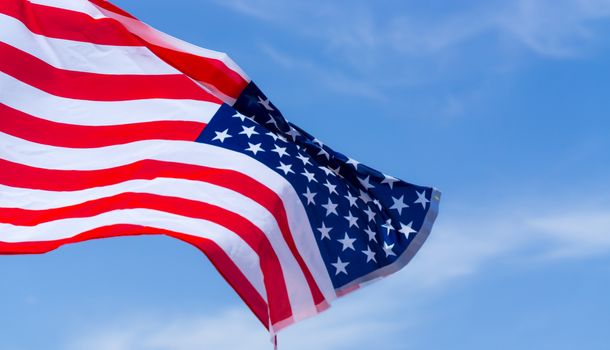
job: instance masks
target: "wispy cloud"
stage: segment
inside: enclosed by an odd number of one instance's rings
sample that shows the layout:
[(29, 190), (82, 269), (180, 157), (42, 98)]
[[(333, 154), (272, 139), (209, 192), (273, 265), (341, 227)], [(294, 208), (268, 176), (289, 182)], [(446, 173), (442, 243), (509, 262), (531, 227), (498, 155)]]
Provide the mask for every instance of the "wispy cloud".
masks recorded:
[[(229, 349), (268, 350), (272, 348), (269, 337), (263, 327), (243, 309), (237, 310), (230, 309), (213, 315), (201, 316), (194, 315), (170, 317), (164, 316), (142, 316), (123, 318), (112, 326), (102, 326), (80, 332), (76, 338), (67, 341), (66, 350), (151, 350), (170, 349), (174, 350)], [(299, 325), (299, 332), (283, 332), (280, 336), (280, 343), (282, 348), (297, 350), (317, 349), (322, 350), (352, 349), (370, 341), (368, 334), (372, 332), (380, 337), (390, 338), (391, 333), (396, 331), (398, 327), (388, 320), (368, 318), (376, 304), (372, 303), (361, 308), (338, 309), (337, 312), (322, 314), (317, 322), (306, 321)], [(378, 344), (384, 344), (382, 339)]]
[[(390, 1), (383, 4), (357, 0), (348, 2), (261, 0), (218, 0), (217, 4), (241, 14), (261, 21), (262, 25), (272, 31), (281, 31), (283, 35), (260, 39), (265, 42), (259, 46), (261, 53), (296, 79), (305, 77), (324, 90), (358, 98), (365, 98), (380, 104), (384, 115), (400, 110), (411, 116), (433, 116), (448, 120), (467, 114), (474, 108), (504, 92), (497, 82), (504, 81), (509, 85), (520, 69), (540, 60), (561, 60), (586, 59), (610, 41), (599, 24), (610, 19), (610, 6), (608, 0), (521, 0), (509, 2), (471, 2), (447, 5), (442, 11), (422, 11), (415, 2)], [(424, 98), (417, 97), (424, 88), (433, 91)]]
[[(535, 203), (514, 203), (510, 207), (492, 210), (479, 208), (470, 212), (477, 213), (476, 217), (448, 218), (439, 222), (434, 233), (414, 261), (405, 271), (397, 283), (404, 282), (426, 288), (433, 288), (447, 283), (454, 279), (475, 275), (485, 275), (484, 271), (498, 262), (524, 259), (542, 264), (549, 264), (561, 259), (586, 258), (610, 254), (610, 206), (606, 203), (584, 203), (577, 209), (567, 210), (559, 205), (541, 202)], [(576, 203), (575, 199), (565, 203)]]
[(535, 230), (541, 233), (547, 239), (553, 242), (553, 246), (546, 252), (547, 256), (555, 258), (573, 258), (607, 253), (610, 249), (610, 210), (593, 209), (589, 211), (575, 212), (566, 212), (534, 219), (530, 220), (529, 225)]
[(522, 0), (515, 3), (508, 14), (498, 16), (496, 25), (501, 30), (513, 36), (531, 50), (542, 55), (561, 58), (579, 56), (587, 49), (589, 45), (605, 38), (597, 35), (595, 28), (596, 21), (607, 19), (610, 15), (610, 2), (603, 0), (586, 0), (556, 1), (544, 0), (530, 1)]
[(340, 50), (388, 49), (414, 56), (428, 55), (449, 49), (473, 38), (491, 33), (504, 35), (538, 54), (555, 57), (565, 57), (574, 55), (591, 41), (604, 39), (595, 35), (595, 21), (610, 19), (610, 3), (606, 0), (522, 0), (502, 4), (482, 2), (478, 4), (450, 10), (445, 13), (422, 17), (403, 4), (391, 4), (392, 11), (375, 11), (375, 4), (361, 1), (350, 2), (349, 5), (334, 4), (322, 1), (292, 2), (273, 0), (244, 1), (240, 0), (223, 0), (218, 3), (243, 14), (278, 23), (286, 30), (291, 30), (298, 35), (308, 35), (325, 42), (328, 47)]
[[(440, 222), (429, 240), (410, 265), (390, 278), (359, 291), (337, 302), (331, 311), (289, 328), (279, 335), (282, 348), (300, 350), (315, 348), (319, 350), (365, 348), (403, 349), (409, 346), (403, 342), (397, 344), (392, 334), (405, 334), (428, 316), (417, 306), (424, 305), (437, 295), (442, 294), (455, 280), (482, 279), (505, 262), (520, 258), (539, 264), (552, 264), (560, 259), (575, 259), (610, 253), (610, 207), (601, 205), (583, 206), (577, 211), (565, 211), (561, 208), (550, 208), (539, 214), (538, 205), (514, 203), (519, 210), (504, 209), (492, 211), (479, 208), (475, 218), (448, 217)], [(254, 350), (271, 348), (265, 331), (244, 308), (238, 310), (230, 309), (213, 315), (159, 316), (144, 316), (125, 318), (111, 326), (100, 326), (78, 332), (79, 336), (68, 341), (67, 350), (154, 350), (245, 349)]]
[[(65, 348), (76, 350), (82, 349), (97, 350), (142, 350), (165, 349), (184, 350), (207, 349), (263, 349), (253, 344), (261, 343), (255, 339), (265, 336), (265, 332), (252, 326), (257, 324), (244, 313), (230, 310), (210, 317), (199, 317), (195, 316), (179, 317), (146, 316), (126, 317), (122, 315), (123, 319), (111, 326), (101, 327), (88, 330), (74, 339), (69, 340)], [(229, 334), (234, 334), (239, 336), (226, 336)], [(255, 346), (248, 348), (248, 343)]]
[(380, 102), (387, 102), (388, 98), (364, 80), (360, 80), (352, 76), (344, 74), (337, 70), (330, 69), (305, 58), (298, 58), (282, 52), (268, 44), (261, 44), (261, 49), (273, 62), (289, 70), (298, 70), (306, 74), (319, 84), (325, 86), (335, 92), (358, 97), (363, 97)]

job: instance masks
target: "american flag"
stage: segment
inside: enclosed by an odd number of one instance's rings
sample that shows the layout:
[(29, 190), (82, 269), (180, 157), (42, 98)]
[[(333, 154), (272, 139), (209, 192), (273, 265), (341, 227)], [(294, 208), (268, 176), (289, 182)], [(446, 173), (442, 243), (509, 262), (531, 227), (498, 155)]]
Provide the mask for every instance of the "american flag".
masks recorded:
[(155, 30), (105, 0), (1, 0), (0, 15), (0, 254), (44, 253), (67, 244), (93, 239), (132, 235), (167, 235), (187, 242), (202, 250), (263, 324), (273, 333), (295, 322), (325, 310), (334, 299), (404, 267), (426, 240), (436, 217), (440, 193), (433, 188), (417, 186), (382, 173), (336, 151), (285, 119), (273, 103), (227, 55), (192, 45)]

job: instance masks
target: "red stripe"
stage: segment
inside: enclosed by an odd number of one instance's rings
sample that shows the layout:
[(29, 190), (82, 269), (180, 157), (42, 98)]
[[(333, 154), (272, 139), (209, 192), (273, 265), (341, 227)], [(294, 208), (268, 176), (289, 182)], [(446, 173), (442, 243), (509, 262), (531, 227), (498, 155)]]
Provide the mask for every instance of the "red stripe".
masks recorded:
[(4, 72), (25, 83), (57, 96), (75, 99), (103, 101), (115, 101), (154, 98), (179, 99), (189, 99), (222, 103), (187, 77), (181, 74), (167, 75), (114, 75), (72, 71), (59, 69), (27, 53), (17, 49), (5, 43), (0, 43), (0, 71)]
[(8, 186), (56, 191), (72, 191), (101, 186), (106, 186), (135, 179), (152, 179), (161, 177), (178, 178), (207, 182), (233, 190), (257, 202), (269, 210), (277, 221), (283, 236), (303, 272), (312, 293), (315, 305), (324, 303), (325, 299), (308, 268), (297, 249), (289, 227), (286, 213), (281, 198), (272, 190), (246, 175), (233, 170), (219, 169), (187, 164), (152, 160), (143, 160), (130, 164), (108, 169), (80, 171), (64, 170), (53, 170), (30, 167), (0, 159), (0, 183)]
[(105, 0), (88, 0), (92, 3), (99, 7), (103, 8), (107, 10), (121, 15), (127, 17), (134, 19), (136, 19), (136, 18), (132, 16), (132, 15), (116, 6)]
[(123, 193), (114, 196), (93, 200), (83, 203), (65, 207), (43, 210), (29, 210), (17, 208), (0, 208), (0, 222), (21, 226), (35, 226), (42, 223), (69, 218), (79, 218), (92, 217), (110, 211), (126, 209), (148, 209), (171, 213), (177, 215), (210, 221), (218, 224), (237, 234), (256, 252), (259, 257), (265, 285), (268, 295), (272, 323), (276, 323), (291, 317), (292, 313), (281, 265), (268, 239), (259, 228), (243, 217), (238, 214), (208, 203), (180, 198), (144, 193)]
[(85, 126), (60, 123), (38, 118), (27, 114), (0, 103), (0, 131), (32, 142), (60, 147), (79, 148), (89, 148), (109, 146), (144, 140), (175, 140), (194, 141), (205, 127), (205, 123), (189, 121), (159, 121), (107, 126)]
[[(212, 58), (199, 56), (172, 49), (161, 47), (148, 42), (132, 34), (119, 22), (110, 18), (95, 19), (83, 13), (34, 4), (19, 0), (1, 0), (0, 5), (0, 12), (19, 20), (34, 33), (50, 37), (105, 45), (128, 46), (146, 46), (163, 60), (194, 79), (213, 86), (224, 94), (233, 98), (237, 98), (248, 82), (236, 72), (229, 68), (220, 60)], [(107, 7), (111, 6), (116, 9), (117, 7), (106, 2), (106, 6), (102, 6), (96, 1), (96, 5), (113, 12), (118, 12)]]
[[(140, 37), (148, 48), (171, 65), (198, 81), (211, 85), (227, 96), (237, 99), (248, 83), (241, 75), (230, 68), (221, 60), (201, 56), (189, 53), (172, 47), (162, 46), (149, 42), (144, 38)], [(89, 0), (99, 7), (116, 14), (128, 17), (139, 22), (144, 26), (146, 25), (130, 14), (107, 1), (101, 0)]]
[(222, 61), (214, 59), (206, 58), (192, 54), (159, 46), (146, 42), (146, 46), (158, 56), (174, 67), (197, 81), (204, 82), (213, 86), (224, 94), (233, 98), (236, 100), (249, 83), (243, 77), (236, 72), (228, 68)]
[(183, 235), (174, 235), (175, 238), (181, 239), (195, 246), (203, 252), (225, 279), (240, 296), (259, 320), (266, 328), (270, 329), (269, 321), (268, 304), (261, 297), (256, 290), (239, 269), (220, 247), (212, 241), (203, 238)]
[(126, 31), (124, 27), (115, 20), (107, 18), (94, 19), (86, 14), (52, 7), (34, 4), (21, 0), (1, 0), (0, 5), (0, 13), (16, 18), (26, 25), (31, 32), (53, 38), (65, 39), (104, 45), (127, 46), (142, 46), (140, 40)]
[(236, 291), (261, 322), (268, 328), (269, 318), (267, 310), (267, 304), (231, 259), (216, 243), (211, 240), (182, 233), (151, 227), (122, 224), (102, 227), (84, 232), (76, 236), (60, 240), (51, 241), (8, 243), (0, 241), (0, 254), (42, 254), (58, 248), (63, 245), (95, 239), (124, 236), (145, 235), (165, 235), (176, 238), (191, 244), (201, 250), (208, 258), (225, 279)]

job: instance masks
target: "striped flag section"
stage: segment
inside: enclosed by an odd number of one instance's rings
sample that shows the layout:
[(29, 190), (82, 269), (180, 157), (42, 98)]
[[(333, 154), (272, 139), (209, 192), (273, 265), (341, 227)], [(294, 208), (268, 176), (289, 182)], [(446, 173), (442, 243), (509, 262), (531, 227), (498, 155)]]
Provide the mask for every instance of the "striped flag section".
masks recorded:
[(287, 121), (238, 66), (226, 54), (200, 48), (153, 29), (111, 3), (101, 0), (3, 0), (0, 4), (0, 208), (0, 254), (35, 254), (48, 252), (63, 245), (92, 239), (133, 235), (167, 235), (189, 243), (203, 251), (259, 319), (273, 334), (286, 326), (325, 310), (332, 300), (376, 278), (390, 274), (406, 264), (423, 244), (435, 219), (440, 193), (432, 188), (414, 186), (378, 172), (340, 154)]

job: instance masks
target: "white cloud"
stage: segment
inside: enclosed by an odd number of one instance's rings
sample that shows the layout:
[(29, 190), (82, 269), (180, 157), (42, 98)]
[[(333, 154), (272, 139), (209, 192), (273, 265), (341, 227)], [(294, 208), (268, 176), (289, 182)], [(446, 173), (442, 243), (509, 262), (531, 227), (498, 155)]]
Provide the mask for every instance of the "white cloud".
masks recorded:
[[(202, 317), (192, 316), (184, 317), (142, 316), (125, 318), (123, 314), (122, 319), (111, 326), (96, 327), (88, 330), (68, 342), (67, 349), (110, 350), (144, 350), (171, 349), (175, 350), (208, 349), (243, 349), (248, 348), (248, 344), (255, 344), (260, 343), (260, 338), (265, 336), (265, 332), (260, 328), (253, 327), (258, 325), (253, 317), (249, 317), (245, 312), (230, 311), (210, 317)], [(249, 347), (255, 350), (263, 347)]]
[(282, 52), (268, 44), (264, 44), (260, 46), (263, 51), (272, 61), (286, 69), (291, 70), (298, 70), (306, 73), (308, 77), (320, 84), (335, 92), (351, 96), (363, 97), (380, 102), (387, 102), (388, 98), (365, 81), (325, 67), (312, 61), (306, 59), (294, 57)]
[[(69, 350), (169, 350), (231, 349), (268, 350), (272, 348), (271, 342), (265, 330), (248, 312), (245, 307), (238, 310), (230, 309), (214, 315), (202, 316), (166, 317), (162, 316), (134, 317), (128, 320), (123, 319), (112, 326), (102, 326), (80, 332), (78, 337), (69, 341), (65, 348)], [(377, 318), (370, 318), (376, 303), (363, 303), (364, 308), (337, 308), (334, 312), (321, 314), (315, 322), (303, 321), (295, 332), (290, 329), (281, 333), (279, 337), (280, 348), (298, 350), (306, 350), (314, 348), (318, 350), (350, 349), (371, 341), (370, 336), (371, 332), (380, 337), (388, 337), (398, 327), (390, 321)]]
[(530, 49), (538, 54), (555, 57), (568, 57), (579, 56), (591, 43), (600, 38), (596, 36), (593, 26), (597, 20), (606, 19), (610, 16), (610, 1), (588, 0), (558, 1), (542, 0), (532, 1), (520, 0), (511, 10), (509, 14), (498, 16), (497, 26), (502, 30), (512, 35)]
[(221, 5), (225, 6), (237, 12), (250, 16), (263, 20), (269, 20), (274, 18), (275, 11), (269, 11), (273, 4), (273, 1), (267, 1), (263, 0), (259, 1), (247, 0), (234, 0), (226, 1), (220, 0), (216, 2)]
[(491, 4), (484, 2), (474, 6), (465, 6), (457, 10), (448, 10), (446, 14), (427, 14), (423, 17), (412, 13), (407, 6), (393, 6), (393, 11), (385, 11), (376, 17), (374, 9), (383, 6), (361, 1), (351, 2), (347, 6), (323, 1), (295, 2), (272, 0), (245, 1), (241, 0), (222, 0), (217, 3), (246, 15), (282, 24), (284, 29), (325, 41), (327, 46), (350, 55), (357, 50), (361, 55), (372, 49), (390, 50), (411, 56), (430, 55), (453, 47), (475, 37), (495, 32), (509, 37), (536, 53), (547, 56), (558, 57), (574, 56), (586, 44), (596, 38), (593, 26), (594, 22), (610, 18), (610, 2), (606, 0), (522, 0), (512, 2)]
[[(399, 110), (405, 115), (427, 118), (431, 116), (447, 121), (468, 114), (472, 109), (484, 106), (498, 94), (504, 94), (503, 87), (510, 86), (521, 68), (531, 64), (533, 57), (556, 60), (585, 59), (594, 55), (599, 48), (610, 43), (599, 22), (610, 20), (610, 0), (521, 0), (505, 2), (470, 2), (460, 5), (448, 5), (444, 11), (421, 11), (413, 4), (402, 2), (375, 2), (356, 0), (350, 2), (262, 0), (216, 0), (217, 4), (247, 16), (258, 19), (284, 35), (259, 39), (266, 42), (260, 48), (263, 54), (284, 69), (283, 73), (294, 74), (293, 79), (302, 79), (307, 82), (315, 81), (316, 86), (331, 92), (371, 100), (379, 104), (385, 116)], [(422, 89), (433, 91), (423, 98), (419, 93)], [(291, 55), (284, 54), (283, 44), (291, 48)], [(291, 38), (289, 43), (283, 42), (287, 37)], [(296, 47), (290, 46), (295, 42), (300, 44)]]
[[(597, 203), (570, 211), (541, 204), (514, 203), (511, 207), (521, 209), (476, 209), (476, 218), (453, 217), (450, 211), (442, 212), (439, 222), (429, 240), (409, 266), (389, 278), (365, 288), (337, 301), (330, 311), (290, 327), (280, 333), (280, 348), (297, 350), (313, 348), (319, 350), (365, 348), (405, 349), (409, 347), (406, 339), (398, 344), (391, 334), (406, 334), (430, 317), (420, 308), (440, 293), (446, 291), (453, 281), (471, 278), (485, 278), (486, 273), (497, 268), (504, 262), (518, 258), (527, 259), (538, 264), (551, 264), (560, 259), (585, 258), (601, 254), (610, 254), (610, 207)], [(158, 316), (124, 319), (110, 327), (94, 327), (78, 333), (79, 337), (70, 341), (67, 350), (130, 350), (271, 349), (267, 334), (246, 308), (242, 308), (207, 316), (190, 315), (179, 317)], [(548, 208), (540, 215), (542, 206)]]
[[(396, 282), (428, 288), (433, 288), (447, 283), (454, 279), (472, 275), (484, 276), (486, 269), (501, 261), (510, 261), (518, 258), (536, 261), (542, 264), (552, 263), (557, 259), (587, 258), (601, 255), (610, 254), (610, 207), (602, 203), (587, 203), (576, 209), (567, 210), (557, 204), (541, 203), (515, 203), (508, 209), (496, 209), (490, 213), (488, 209), (478, 208), (470, 212), (477, 213), (476, 217), (464, 218), (449, 217), (444, 220), (441, 212), (441, 218), (433, 233), (418, 255)], [(571, 200), (565, 203), (576, 203)]]
[(599, 210), (593, 209), (589, 211), (568, 212), (537, 218), (530, 220), (529, 225), (535, 230), (539, 232), (549, 240), (553, 242), (554, 246), (547, 252), (548, 256), (557, 258), (562, 257), (579, 257), (602, 254), (610, 250), (610, 210)]

